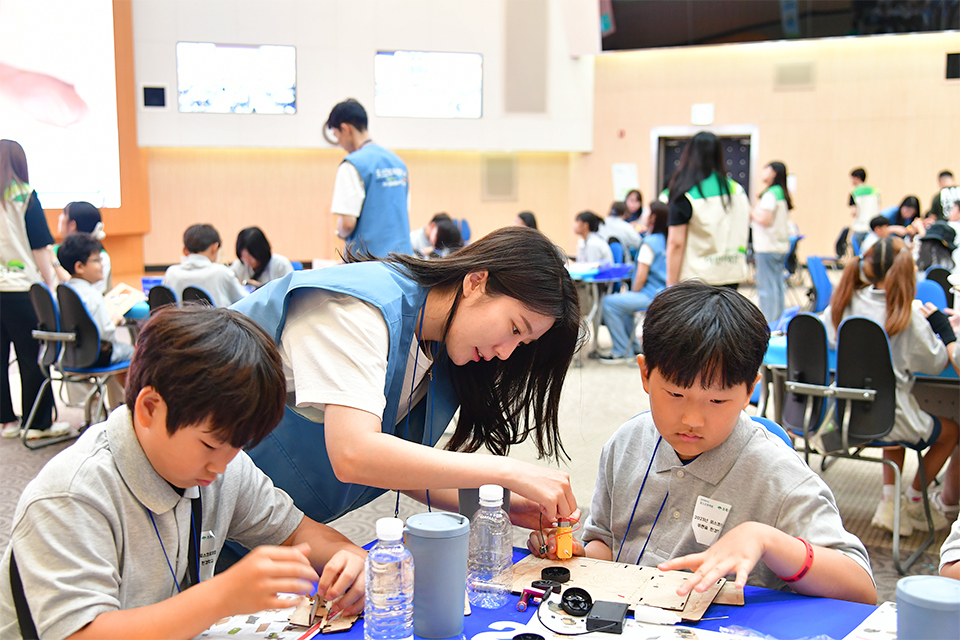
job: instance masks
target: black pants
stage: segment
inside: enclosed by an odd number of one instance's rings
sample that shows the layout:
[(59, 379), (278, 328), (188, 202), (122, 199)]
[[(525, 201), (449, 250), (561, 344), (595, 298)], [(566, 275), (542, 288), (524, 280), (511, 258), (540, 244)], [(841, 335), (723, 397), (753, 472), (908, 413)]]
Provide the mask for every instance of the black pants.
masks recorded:
[[(39, 324), (27, 292), (0, 292), (0, 360), (3, 370), (0, 382), (0, 422), (5, 423), (17, 420), (13, 408), (9, 380), (9, 370), (10, 346), (12, 342), (16, 352), (20, 375), (23, 422), (28, 417), (44, 380), (38, 361), (40, 343), (32, 337), (31, 332)], [(38, 412), (33, 428), (46, 429), (51, 426), (54, 401), (52, 390), (48, 387), (40, 401)]]

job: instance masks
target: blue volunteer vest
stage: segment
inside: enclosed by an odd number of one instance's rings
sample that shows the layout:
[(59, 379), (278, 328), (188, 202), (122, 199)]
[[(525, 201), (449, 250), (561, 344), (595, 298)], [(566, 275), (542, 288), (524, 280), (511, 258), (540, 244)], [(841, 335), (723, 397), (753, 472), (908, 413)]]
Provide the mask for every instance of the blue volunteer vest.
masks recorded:
[[(389, 333), (389, 348), (384, 392), (386, 399), (381, 428), (383, 432), (432, 447), (436, 445), (459, 405), (450, 377), (451, 363), (442, 345), (433, 365), (433, 382), (429, 384), (427, 396), (410, 410), (409, 428), (404, 420), (396, 424), (399, 401), (403, 394), (410, 394), (411, 390), (402, 388), (411, 345), (428, 290), (384, 263), (364, 262), (331, 267), (320, 270), (298, 271), (270, 282), (231, 307), (258, 322), (279, 345), (291, 295), (295, 291), (318, 289), (350, 295), (378, 308), (386, 321)], [(366, 504), (384, 493), (386, 489), (343, 483), (336, 478), (325, 448), (324, 425), (308, 420), (287, 406), (280, 425), (248, 454), (278, 487), (289, 493), (298, 508), (314, 520), (325, 523)]]
[(373, 143), (368, 143), (344, 159), (357, 169), (365, 187), (365, 198), (355, 229), (346, 240), (346, 245), (355, 251), (362, 250), (379, 257), (384, 257), (391, 251), (411, 255), (410, 228), (407, 205), (409, 184), (406, 166), (396, 154)]
[(666, 235), (658, 233), (645, 236), (644, 243), (654, 251), (655, 257), (653, 262), (650, 266), (646, 281), (641, 291), (652, 298), (654, 296), (666, 287), (666, 277), (667, 273), (666, 262)]

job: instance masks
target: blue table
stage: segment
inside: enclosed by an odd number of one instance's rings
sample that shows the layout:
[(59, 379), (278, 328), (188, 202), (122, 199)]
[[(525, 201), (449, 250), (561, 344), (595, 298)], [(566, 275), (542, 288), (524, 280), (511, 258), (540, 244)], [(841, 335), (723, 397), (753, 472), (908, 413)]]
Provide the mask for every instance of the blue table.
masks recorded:
[[(685, 626), (714, 631), (736, 625), (785, 639), (808, 637), (824, 634), (838, 640), (849, 633), (877, 608), (873, 606), (823, 598), (817, 598), (749, 586), (744, 589), (746, 606), (710, 605), (704, 618), (729, 616), (720, 620), (705, 620)], [(512, 594), (507, 604), (496, 610), (487, 610), (474, 607), (471, 614), (464, 619), (464, 635), (467, 640), (510, 640), (530, 619), (535, 610), (532, 606), (524, 612), (517, 611), (516, 604), (520, 599)], [(363, 636), (362, 619), (349, 631), (337, 636), (345, 640), (361, 640)], [(529, 553), (524, 549), (514, 548), (514, 562), (519, 561)], [(610, 635), (611, 640), (618, 636)]]

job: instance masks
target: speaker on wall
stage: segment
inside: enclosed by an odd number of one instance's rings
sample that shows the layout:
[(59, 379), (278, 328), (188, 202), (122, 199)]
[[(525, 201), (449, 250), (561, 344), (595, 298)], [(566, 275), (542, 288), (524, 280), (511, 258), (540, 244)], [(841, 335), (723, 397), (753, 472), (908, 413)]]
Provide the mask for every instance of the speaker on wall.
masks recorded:
[(960, 53), (948, 53), (946, 57), (946, 79), (960, 79)]
[(143, 107), (166, 107), (165, 94), (165, 87), (153, 87), (143, 86)]

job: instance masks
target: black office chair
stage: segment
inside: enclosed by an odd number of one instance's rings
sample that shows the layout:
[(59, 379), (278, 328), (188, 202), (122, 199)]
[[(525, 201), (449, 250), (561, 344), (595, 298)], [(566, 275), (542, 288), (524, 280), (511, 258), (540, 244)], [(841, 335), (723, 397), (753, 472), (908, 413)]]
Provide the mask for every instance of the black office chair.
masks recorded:
[[(56, 369), (61, 353), (61, 345), (65, 342), (74, 340), (74, 335), (60, 332), (60, 317), (52, 294), (46, 284), (36, 283), (31, 286), (29, 293), (30, 299), (38, 319), (37, 329), (32, 331), (32, 337), (42, 342), (39, 363), (44, 379), (30, 412), (24, 423), (20, 438), (27, 448), (34, 450), (76, 438), (79, 434), (68, 434), (58, 437), (30, 440), (26, 439), (28, 431), (33, 428), (43, 404), (40, 400), (50, 388), (54, 379), (62, 380), (63, 376), (58, 374)], [(56, 421), (57, 413), (56, 403), (53, 402), (53, 421)]]
[[(828, 388), (830, 380), (826, 329), (818, 316), (806, 312), (800, 313), (791, 320), (787, 328), (787, 351), (786, 392), (782, 401), (782, 422), (785, 428), (804, 440), (804, 459), (809, 465), (810, 439), (824, 422), (827, 406), (826, 397), (819, 393)], [(799, 385), (813, 385), (818, 393), (813, 393)]]
[(150, 288), (148, 295), (148, 301), (151, 315), (160, 308), (167, 305), (177, 305), (176, 293), (170, 287), (160, 284)]
[(938, 283), (943, 289), (946, 295), (946, 302), (947, 308), (953, 308), (955, 297), (948, 279), (950, 275), (950, 271), (943, 267), (939, 266), (934, 266), (927, 269), (925, 273), (927, 280)]
[(901, 564), (900, 557), (900, 508), (894, 510), (893, 536), (893, 562), (898, 573), (903, 574), (935, 540), (935, 534), (927, 491), (927, 481), (922, 461), (922, 448), (916, 444), (890, 441), (886, 438), (894, 427), (896, 404), (896, 381), (888, 339), (883, 327), (870, 318), (852, 316), (842, 322), (838, 331), (836, 388), (854, 391), (849, 395), (837, 395), (836, 412), (843, 450), (833, 456), (882, 464), (894, 471), (894, 495), (900, 498), (902, 481), (900, 469), (893, 461), (860, 455), (867, 448), (902, 446), (916, 451), (919, 465), (923, 501), (929, 534), (917, 550)]
[(202, 304), (206, 304), (210, 306), (216, 306), (210, 294), (201, 287), (191, 285), (184, 288), (182, 298), (184, 302), (197, 302)]
[(84, 403), (85, 413), (85, 428), (105, 419), (107, 414), (106, 397), (106, 383), (112, 377), (129, 369), (130, 361), (104, 366), (97, 366), (101, 355), (101, 342), (99, 330), (76, 291), (69, 284), (62, 284), (56, 289), (61, 315), (61, 330), (74, 336), (73, 340), (63, 341), (63, 353), (60, 359), (60, 368), (65, 380), (72, 382), (87, 382), (94, 386)]

